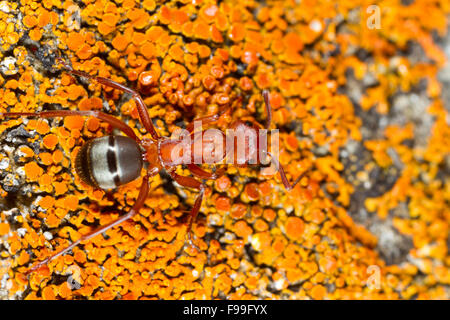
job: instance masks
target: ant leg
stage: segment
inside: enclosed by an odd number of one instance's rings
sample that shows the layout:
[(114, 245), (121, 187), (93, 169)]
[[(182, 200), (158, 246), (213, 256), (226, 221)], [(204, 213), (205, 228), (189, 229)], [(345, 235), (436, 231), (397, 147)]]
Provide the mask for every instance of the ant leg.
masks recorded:
[(209, 172), (204, 170), (199, 166), (195, 164), (187, 164), (188, 169), (190, 170), (192, 174), (198, 178), (203, 179), (208, 179), (215, 180), (222, 176), (226, 171), (226, 167), (222, 167), (218, 169), (213, 173), (214, 172)]
[(150, 176), (148, 173), (147, 175), (143, 177), (141, 185), (139, 194), (137, 199), (131, 210), (126, 214), (120, 217), (116, 220), (104, 226), (102, 226), (96, 230), (83, 236), (79, 239), (66, 248), (59, 251), (42, 261), (28, 270), (25, 274), (28, 274), (38, 269), (47, 264), (51, 261), (64, 254), (71, 250), (79, 244), (84, 241), (86, 241), (100, 234), (105, 232), (110, 229), (135, 216), (143, 206), (148, 194), (149, 190), (149, 185), (148, 181)]
[[(304, 175), (305, 173), (301, 174), (292, 184), (289, 182), (287, 178), (284, 170), (282, 166), (279, 162), (273, 155), (268, 152), (267, 152), (271, 157), (271, 161), (273, 161), (280, 174), (281, 178), (281, 179), (286, 190), (288, 191), (292, 190), (301, 179)], [(267, 118), (266, 129), (269, 129), (271, 124), (272, 118), (272, 110), (269, 97), (269, 91), (264, 89), (262, 93), (264, 98), (266, 109), (267, 114)]]
[(94, 80), (103, 85), (131, 94), (137, 105), (139, 115), (141, 122), (144, 127), (151, 135), (154, 140), (158, 140), (161, 138), (154, 127), (146, 106), (143, 99), (140, 94), (132, 89), (125, 86), (110, 79), (104, 77), (94, 76), (82, 71), (75, 70), (70, 66), (64, 63), (62, 59), (58, 59), (67, 71), (72, 74)]
[(284, 170), (282, 166), (279, 162), (271, 153), (267, 152), (271, 157), (271, 161), (273, 161), (280, 174), (282, 182), (284, 186), (287, 191), (291, 191), (301, 179), (305, 174), (307, 172), (302, 173), (292, 184), (289, 182), (287, 178)]
[(267, 90), (263, 90), (263, 92), (262, 92), (265, 103), (267, 115), (267, 118), (266, 129), (269, 129), (271, 124), (272, 118), (272, 110), (269, 97), (269, 91)]
[(92, 116), (97, 118), (111, 125), (111, 126), (120, 130), (128, 136), (138, 142), (140, 141), (134, 132), (132, 128), (122, 121), (116, 118), (115, 117), (99, 111), (91, 110), (84, 111), (78, 110), (57, 110), (53, 111), (44, 111), (33, 113), (24, 112), (12, 113), (0, 113), (0, 118), (7, 117), (36, 117), (47, 118), (62, 117), (79, 115), (80, 116)]
[(199, 190), (199, 193), (195, 201), (193, 208), (191, 209), (187, 232), (189, 243), (198, 250), (200, 251), (198, 247), (193, 243), (192, 236), (192, 226), (200, 210), (204, 193), (205, 187), (201, 182), (191, 177), (181, 176), (170, 170), (169, 173), (176, 182), (182, 186), (192, 188)]
[(231, 110), (231, 106), (227, 106), (217, 114), (212, 115), (199, 118), (193, 120), (193, 122), (188, 125), (187, 124), (186, 130), (190, 133), (192, 133), (194, 130), (194, 122), (198, 122), (199, 120), (201, 123), (202, 128), (203, 126), (204, 125), (211, 124), (218, 121), (222, 115), (223, 115), (229, 111)]

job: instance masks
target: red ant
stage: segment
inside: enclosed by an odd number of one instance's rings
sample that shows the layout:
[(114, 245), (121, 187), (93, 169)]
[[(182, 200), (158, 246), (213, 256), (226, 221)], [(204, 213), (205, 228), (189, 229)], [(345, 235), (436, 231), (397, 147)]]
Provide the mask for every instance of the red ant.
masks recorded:
[[(139, 178), (145, 162), (146, 175), (144, 175), (138, 196), (130, 211), (116, 220), (93, 231), (83, 236), (69, 246), (53, 254), (30, 269), (27, 274), (38, 269), (49, 262), (69, 251), (82, 242), (90, 239), (110, 229), (135, 216), (144, 204), (149, 191), (149, 178), (157, 174), (163, 169), (181, 186), (196, 189), (199, 193), (191, 210), (187, 232), (190, 243), (193, 245), (191, 234), (192, 225), (200, 209), (205, 189), (204, 183), (196, 179), (217, 179), (226, 172), (224, 167), (218, 169), (214, 172), (205, 171), (189, 157), (186, 164), (180, 157), (175, 159), (172, 155), (175, 149), (180, 147), (183, 141), (160, 136), (154, 127), (143, 99), (139, 93), (123, 85), (104, 77), (93, 76), (82, 71), (75, 70), (58, 57), (58, 61), (70, 74), (94, 80), (103, 85), (131, 94), (136, 103), (140, 121), (152, 138), (140, 140), (136, 135), (131, 127), (122, 121), (108, 114), (98, 111), (63, 110), (34, 112), (0, 113), (2, 118), (15, 117), (35, 117), (48, 118), (72, 116), (93, 116), (115, 128), (121, 130), (126, 136), (111, 135), (90, 140), (83, 145), (76, 157), (75, 164), (75, 169), (82, 181), (96, 188), (106, 189), (115, 188)], [(231, 124), (231, 128), (238, 131), (249, 132), (257, 136), (261, 126), (253, 122), (236, 120)], [(282, 182), (287, 190), (291, 190), (300, 180), (300, 175), (292, 185), (288, 180), (282, 167), (274, 157), (272, 157), (280, 173)], [(244, 148), (245, 154), (241, 166), (248, 165), (251, 156), (259, 151), (258, 147), (252, 149), (246, 140)], [(203, 125), (216, 123), (224, 113), (228, 111), (230, 107), (218, 114), (197, 119)], [(271, 109), (268, 91), (264, 90), (263, 95), (267, 113), (267, 130), (271, 124)], [(181, 176), (175, 172), (176, 166), (185, 164), (194, 177)], [(186, 127), (189, 134), (195, 135), (193, 122)], [(211, 145), (201, 145), (201, 152), (211, 152)], [(190, 147), (194, 149), (195, 141), (191, 141)], [(222, 151), (221, 160), (227, 155)], [(257, 164), (262, 163), (259, 157)], [(202, 134), (205, 132), (201, 126)]]

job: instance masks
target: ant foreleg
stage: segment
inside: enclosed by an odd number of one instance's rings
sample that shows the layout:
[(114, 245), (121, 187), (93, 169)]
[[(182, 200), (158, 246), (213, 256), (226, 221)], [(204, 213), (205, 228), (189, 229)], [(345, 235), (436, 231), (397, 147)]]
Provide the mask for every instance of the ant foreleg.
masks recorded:
[[(282, 182), (286, 190), (288, 191), (292, 190), (301, 179), (304, 175), (305, 173), (302, 174), (291, 184), (288, 180), (284, 170), (282, 166), (279, 162), (273, 155), (268, 152), (267, 152), (271, 157), (271, 161), (273, 161), (274, 162), (276, 167), (280, 174)], [(271, 124), (272, 118), (272, 110), (269, 97), (269, 91), (267, 90), (263, 90), (262, 94), (265, 102), (267, 117), (266, 129), (269, 129)]]
[(187, 232), (189, 243), (198, 250), (201, 250), (193, 243), (192, 236), (192, 226), (200, 210), (204, 193), (205, 188), (204, 184), (194, 178), (190, 177), (181, 176), (170, 170), (169, 173), (174, 180), (182, 186), (199, 190), (199, 193), (196, 199), (193, 207), (190, 213), (190, 219), (188, 225)]
[(291, 184), (288, 179), (282, 166), (279, 162), (271, 153), (268, 152), (266, 153), (270, 155), (272, 161), (274, 162), (275, 166), (280, 174), (281, 179), (284, 186), (287, 191), (291, 191), (301, 179), (305, 174), (306, 172), (303, 173)]
[(135, 216), (143, 206), (148, 194), (149, 190), (149, 176), (148, 174), (143, 177), (138, 197), (135, 203), (131, 209), (128, 213), (120, 217), (116, 220), (89, 233), (83, 236), (74, 242), (69, 246), (59, 251), (47, 258), (28, 270), (25, 274), (28, 274), (38, 269), (47, 264), (51, 261), (64, 254), (71, 250), (79, 244), (84, 241), (86, 241), (100, 234), (105, 232), (110, 229)]
[(272, 118), (272, 110), (269, 97), (269, 91), (267, 90), (263, 90), (262, 94), (264, 99), (266, 108), (267, 116), (266, 129), (269, 129), (271, 124)]
[(218, 113), (213, 115), (203, 117), (195, 119), (188, 126), (187, 124), (186, 130), (190, 133), (191, 133), (197, 128), (193, 127), (195, 122), (200, 122), (201, 127), (208, 124), (212, 124), (216, 122), (220, 119), (220, 117), (226, 113), (231, 110), (231, 106), (227, 106), (222, 110)]
[(131, 94), (136, 103), (140, 119), (144, 127), (151, 135), (154, 140), (158, 140), (161, 138), (154, 127), (146, 106), (144, 101), (140, 94), (132, 89), (126, 86), (104, 77), (97, 76), (93, 76), (85, 72), (81, 71), (75, 70), (71, 67), (63, 62), (62, 59), (58, 59), (67, 71), (72, 74), (94, 80), (103, 85)]

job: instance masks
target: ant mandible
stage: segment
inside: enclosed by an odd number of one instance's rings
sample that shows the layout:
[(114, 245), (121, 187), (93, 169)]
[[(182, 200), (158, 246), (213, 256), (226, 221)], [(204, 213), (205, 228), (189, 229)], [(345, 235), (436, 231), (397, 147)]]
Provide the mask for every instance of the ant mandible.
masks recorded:
[[(225, 167), (221, 167), (213, 172), (206, 171), (193, 161), (183, 162), (186, 157), (172, 157), (173, 152), (183, 141), (160, 136), (154, 127), (143, 99), (139, 93), (121, 84), (104, 77), (94, 76), (82, 71), (75, 70), (61, 59), (57, 58), (58, 63), (70, 74), (94, 80), (103, 85), (130, 94), (136, 103), (140, 121), (152, 138), (140, 140), (129, 126), (121, 120), (100, 111), (61, 110), (34, 112), (0, 113), (0, 117), (4, 118), (17, 117), (35, 117), (48, 118), (72, 116), (92, 116), (123, 132), (127, 136), (117, 135), (112, 135), (91, 139), (82, 146), (75, 159), (75, 171), (84, 182), (93, 187), (103, 189), (111, 189), (128, 183), (139, 178), (145, 162), (146, 173), (143, 177), (138, 196), (130, 211), (116, 220), (82, 236), (67, 247), (51, 255), (28, 270), (27, 274), (36, 270), (69, 251), (79, 244), (105, 232), (110, 229), (135, 216), (143, 206), (149, 191), (149, 179), (164, 169), (179, 185), (198, 190), (199, 192), (190, 213), (187, 231), (190, 244), (194, 246), (191, 235), (192, 225), (198, 215), (202, 202), (205, 190), (205, 185), (201, 180), (217, 179), (225, 173)], [(245, 131), (251, 131), (256, 135), (261, 126), (253, 122), (237, 120), (232, 123), (230, 128)], [(302, 174), (291, 184), (288, 180), (282, 166), (272, 157), (280, 174), (283, 185), (289, 191), (301, 180)], [(217, 122), (223, 114), (229, 111), (229, 106), (227, 109), (214, 115), (201, 118), (195, 121), (201, 121), (201, 125), (211, 125)], [(272, 114), (269, 99), (269, 92), (264, 89), (263, 94), (267, 115), (266, 130), (270, 127)], [(249, 158), (254, 152), (245, 140), (243, 165), (249, 164)], [(186, 165), (194, 177), (182, 176), (175, 172), (178, 165)], [(192, 122), (186, 129), (190, 134), (194, 135), (194, 126)], [(205, 150), (203, 144), (201, 152), (211, 152), (211, 150)], [(225, 151), (221, 156), (222, 161), (226, 156)], [(194, 147), (195, 141), (192, 141), (190, 147)]]

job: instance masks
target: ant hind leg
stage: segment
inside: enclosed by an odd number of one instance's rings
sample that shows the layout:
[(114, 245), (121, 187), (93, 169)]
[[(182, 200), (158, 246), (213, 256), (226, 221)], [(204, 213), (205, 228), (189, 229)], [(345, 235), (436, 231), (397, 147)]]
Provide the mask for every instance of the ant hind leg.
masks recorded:
[(73, 249), (79, 244), (84, 241), (86, 241), (100, 234), (105, 232), (110, 229), (135, 216), (143, 206), (148, 194), (149, 190), (149, 175), (143, 176), (143, 178), (138, 197), (135, 203), (130, 211), (126, 214), (113, 221), (108, 224), (97, 229), (83, 236), (74, 242), (69, 246), (55, 253), (49, 257), (35, 265), (26, 272), (27, 275), (32, 272), (37, 270), (51, 261)]

